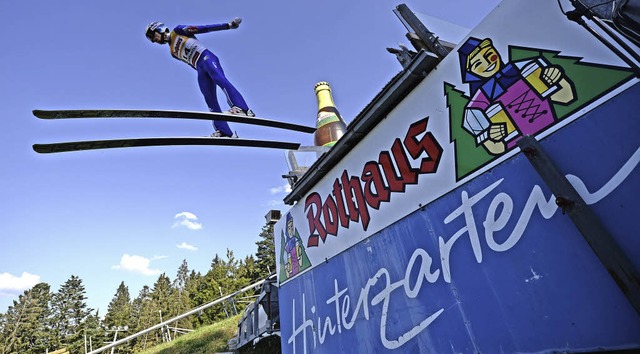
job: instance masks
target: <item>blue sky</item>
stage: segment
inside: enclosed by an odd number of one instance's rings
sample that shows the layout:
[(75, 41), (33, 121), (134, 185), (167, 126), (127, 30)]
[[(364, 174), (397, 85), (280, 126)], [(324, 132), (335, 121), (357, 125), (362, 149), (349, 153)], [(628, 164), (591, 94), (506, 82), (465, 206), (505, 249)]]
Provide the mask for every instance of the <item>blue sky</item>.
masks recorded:
[[(44, 121), (31, 116), (32, 109), (82, 109), (86, 108), (208, 110), (196, 84), (196, 71), (170, 57), (168, 47), (150, 43), (144, 36), (145, 25), (159, 19), (168, 25), (225, 23), (237, 16), (244, 19), (239, 29), (199, 35), (200, 41), (219, 56), (226, 74), (258, 116), (313, 126), (317, 108), (312, 86), (319, 81), (330, 82), (337, 107), (349, 123), (402, 67), (385, 49), (407, 43), (404, 27), (391, 10), (401, 2), (386, 0), (265, 1), (251, 0), (217, 1), (186, 0), (176, 1), (118, 0), (98, 2), (75, 0), (7, 0), (0, 2), (0, 25), (6, 39), (0, 57), (0, 113), (2, 125), (0, 140), (0, 312), (4, 312), (17, 296), (38, 282), (48, 282), (54, 291), (73, 274), (82, 278), (89, 304), (103, 316), (120, 282), (124, 281), (134, 299), (144, 284), (151, 286), (162, 271), (173, 279), (184, 258), (192, 269), (206, 273), (215, 254), (224, 256), (230, 248), (239, 259), (256, 252), (256, 242), (269, 209), (288, 209), (281, 201), (286, 194), (286, 181), (280, 176), (288, 172), (283, 150), (204, 146), (135, 148), (39, 155), (30, 148), (35, 143), (131, 137), (177, 136), (205, 136), (213, 132), (209, 122), (189, 120), (90, 120)], [(499, 1), (452, 0), (440, 1), (404, 1), (411, 9), (469, 28), (474, 27)], [(281, 130), (232, 124), (242, 138), (292, 141), (312, 146), (312, 135)]]

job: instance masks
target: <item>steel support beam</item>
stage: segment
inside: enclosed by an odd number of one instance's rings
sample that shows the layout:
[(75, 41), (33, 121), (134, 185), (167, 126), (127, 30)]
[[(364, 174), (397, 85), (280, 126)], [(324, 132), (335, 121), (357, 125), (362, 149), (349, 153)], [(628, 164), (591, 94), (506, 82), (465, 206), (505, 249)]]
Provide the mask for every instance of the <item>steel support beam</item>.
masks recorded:
[(633, 265), (593, 211), (587, 205), (563, 173), (558, 169), (539, 143), (534, 137), (526, 136), (519, 140), (517, 144), (521, 149), (539, 175), (550, 189), (556, 198), (556, 203), (571, 220), (587, 242), (613, 279), (635, 309), (640, 315), (640, 279)]

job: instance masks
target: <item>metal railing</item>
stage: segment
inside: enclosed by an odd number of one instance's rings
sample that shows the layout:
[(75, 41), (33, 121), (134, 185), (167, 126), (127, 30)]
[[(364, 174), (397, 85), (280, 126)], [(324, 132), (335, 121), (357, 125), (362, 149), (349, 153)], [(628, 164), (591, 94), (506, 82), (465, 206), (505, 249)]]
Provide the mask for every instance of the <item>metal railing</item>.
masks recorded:
[(228, 295), (224, 296), (209, 303), (202, 305), (187, 312), (157, 324), (148, 328), (102, 347), (92, 351), (86, 354), (94, 354), (101, 353), (108, 349), (112, 348), (125, 343), (133, 339), (150, 332), (161, 328), (181, 319), (200, 312), (206, 309), (222, 302), (237, 295), (260, 286), (267, 280), (263, 279)]

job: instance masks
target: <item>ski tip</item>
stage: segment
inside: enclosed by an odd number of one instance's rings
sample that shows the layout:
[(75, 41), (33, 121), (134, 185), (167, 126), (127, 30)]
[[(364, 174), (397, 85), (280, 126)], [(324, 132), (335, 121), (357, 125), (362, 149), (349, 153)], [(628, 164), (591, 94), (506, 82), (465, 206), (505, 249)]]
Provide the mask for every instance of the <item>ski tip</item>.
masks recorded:
[(53, 117), (51, 113), (51, 111), (39, 110), (40, 109), (35, 109), (31, 111), (35, 117), (44, 119), (51, 118)]
[(44, 148), (42, 144), (33, 144), (32, 147), (35, 152), (40, 153), (46, 153), (50, 152), (49, 149)]

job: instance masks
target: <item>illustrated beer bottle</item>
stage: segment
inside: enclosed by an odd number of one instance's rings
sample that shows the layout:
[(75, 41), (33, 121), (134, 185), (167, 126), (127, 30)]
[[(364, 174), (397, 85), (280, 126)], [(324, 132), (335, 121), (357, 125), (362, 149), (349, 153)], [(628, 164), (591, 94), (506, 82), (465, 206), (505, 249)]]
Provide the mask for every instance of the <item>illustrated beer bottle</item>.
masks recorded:
[(333, 146), (344, 134), (346, 130), (346, 124), (335, 106), (332, 96), (330, 85), (326, 82), (320, 82), (315, 85), (315, 92), (318, 103), (318, 111), (316, 125), (316, 130), (314, 134), (314, 146)]

